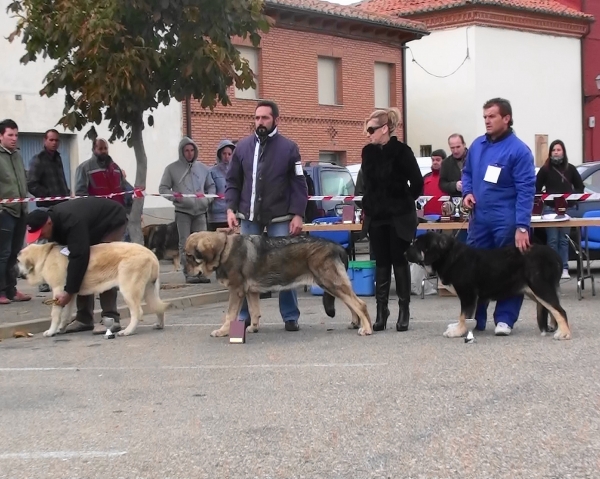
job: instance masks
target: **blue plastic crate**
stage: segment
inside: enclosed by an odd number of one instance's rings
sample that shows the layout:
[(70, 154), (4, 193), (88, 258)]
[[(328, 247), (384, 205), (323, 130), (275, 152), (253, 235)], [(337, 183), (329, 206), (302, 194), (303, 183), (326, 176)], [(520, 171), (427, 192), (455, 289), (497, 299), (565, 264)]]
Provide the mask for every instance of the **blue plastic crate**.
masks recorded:
[[(375, 261), (349, 261), (348, 273), (354, 292), (359, 296), (374, 296), (375, 292)], [(311, 285), (311, 294), (318, 296), (322, 296), (324, 292), (318, 285)]]

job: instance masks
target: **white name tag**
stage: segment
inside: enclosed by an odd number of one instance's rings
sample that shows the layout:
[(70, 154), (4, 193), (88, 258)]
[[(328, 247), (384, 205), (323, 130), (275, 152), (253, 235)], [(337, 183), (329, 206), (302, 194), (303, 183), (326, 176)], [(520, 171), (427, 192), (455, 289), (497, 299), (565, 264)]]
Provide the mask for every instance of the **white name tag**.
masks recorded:
[(500, 167), (489, 165), (486, 172), (484, 179), (484, 181), (496, 184), (498, 181), (500, 174), (502, 170)]
[(68, 257), (70, 253), (68, 247), (63, 247), (60, 251), (61, 254)]
[(295, 166), (295, 174), (298, 176), (303, 176), (303, 169), (301, 163), (296, 163)]

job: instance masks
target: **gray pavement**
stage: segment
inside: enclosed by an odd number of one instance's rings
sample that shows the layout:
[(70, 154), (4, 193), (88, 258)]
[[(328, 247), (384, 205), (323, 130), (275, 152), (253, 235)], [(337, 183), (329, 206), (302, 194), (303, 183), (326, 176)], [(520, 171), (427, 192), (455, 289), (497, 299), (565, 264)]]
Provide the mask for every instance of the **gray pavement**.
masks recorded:
[[(538, 335), (534, 304), (526, 299), (518, 325), (510, 337), (494, 337), (492, 324), (471, 343), (441, 337), (447, 323), (456, 319), (460, 307), (455, 297), (412, 298), (410, 331), (401, 334), (392, 329), (365, 338), (346, 328), (350, 315), (341, 303), (334, 321), (324, 315), (319, 299), (301, 292), (301, 331), (285, 333), (277, 308), (277, 298), (262, 301), (262, 328), (243, 345), (229, 344), (226, 338), (211, 338), (208, 333), (220, 325), (225, 303), (168, 313), (164, 331), (154, 331), (150, 315), (134, 336), (109, 340), (84, 333), (49, 338), (9, 339), (0, 343), (0, 478), (462, 478), (593, 478), (600, 469), (600, 398), (597, 313), (600, 301), (587, 290), (582, 301), (576, 299), (574, 280), (564, 284), (562, 300), (572, 322), (573, 341), (562, 342)], [(372, 316), (375, 309), (373, 298), (366, 298)]]

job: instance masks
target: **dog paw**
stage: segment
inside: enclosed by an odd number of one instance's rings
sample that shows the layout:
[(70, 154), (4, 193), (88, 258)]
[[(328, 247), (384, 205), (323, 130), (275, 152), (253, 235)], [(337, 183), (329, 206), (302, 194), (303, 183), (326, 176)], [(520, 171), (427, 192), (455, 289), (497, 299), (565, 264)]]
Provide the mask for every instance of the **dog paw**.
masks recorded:
[(43, 334), (44, 337), (52, 337), (56, 334), (50, 330), (46, 330)]
[(448, 326), (446, 330), (443, 334), (444, 337), (449, 338), (457, 338), (466, 336), (468, 332), (468, 328), (465, 326), (464, 328), (460, 328), (457, 323)]
[(164, 326), (158, 323), (156, 323), (153, 327), (153, 329), (160, 330), (164, 329)]
[(365, 336), (370, 335), (372, 334), (372, 330), (369, 329), (369, 330), (363, 328), (359, 328), (358, 331), (358, 335), (361, 336)]
[(566, 333), (562, 333), (559, 329), (554, 335), (554, 339), (557, 340), (570, 340), (571, 338), (571, 334), (570, 332)]
[(212, 337), (223, 337), (228, 336), (228, 333), (225, 332), (220, 329), (218, 329), (213, 331), (212, 331), (210, 335)]
[(116, 333), (119, 336), (128, 336), (133, 334), (133, 331), (128, 331), (128, 329), (124, 329), (126, 330), (122, 330)]
[(360, 327), (361, 326), (357, 323), (351, 322), (348, 327), (348, 329), (359, 329)]
[(258, 331), (258, 327), (259, 326), (251, 325), (246, 328), (246, 332), (251, 333), (257, 333)]

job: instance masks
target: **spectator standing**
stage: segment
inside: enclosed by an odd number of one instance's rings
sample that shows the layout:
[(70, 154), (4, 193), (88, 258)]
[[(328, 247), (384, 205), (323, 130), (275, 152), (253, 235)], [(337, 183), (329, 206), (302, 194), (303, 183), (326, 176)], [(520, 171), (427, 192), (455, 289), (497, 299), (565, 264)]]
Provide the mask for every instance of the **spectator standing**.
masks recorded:
[[(538, 172), (536, 179), (536, 193), (542, 193), (543, 189), (547, 194), (584, 193), (584, 186), (582, 178), (577, 170), (568, 160), (566, 148), (564, 144), (561, 140), (555, 140), (550, 144), (549, 151), (549, 155), (545, 163)], [(570, 279), (568, 265), (569, 247), (568, 236), (570, 229), (569, 227), (562, 228), (558, 227), (556, 228), (545, 228), (547, 240), (547, 244), (560, 255), (563, 265), (562, 279)], [(549, 201), (546, 203), (549, 208), (547, 210), (554, 207), (554, 201)]]
[[(25, 235), (28, 202), (7, 204), (0, 204), (0, 305), (31, 300), (31, 296), (25, 294), (17, 290), (17, 278), (15, 268), (18, 254), (23, 246)], [(27, 198), (27, 187), (25, 170), (22, 157), (17, 146), (18, 138), (18, 125), (11, 119), (0, 121), (0, 198)]]
[[(44, 139), (44, 148), (30, 160), (27, 181), (28, 191), (35, 197), (46, 197), (51, 196), (70, 197), (70, 192), (65, 175), (61, 156), (58, 150), (60, 143), (60, 136), (58, 131), (54, 129), (50, 129), (45, 132)], [(35, 204), (40, 208), (47, 208), (67, 200), (58, 200), (54, 201), (40, 201)], [(50, 292), (49, 286), (44, 283), (38, 287), (40, 292)], [(46, 241), (41, 240), (42, 243)]]
[(442, 149), (434, 151), (431, 155), (431, 172), (425, 175), (423, 179), (424, 183), (423, 194), (425, 196), (433, 196), (434, 198), (428, 201), (423, 208), (423, 213), (426, 215), (442, 215), (442, 202), (437, 198), (446, 195), (439, 186), (440, 180), (440, 171), (442, 162), (446, 157), (446, 152)]
[[(217, 164), (210, 169), (210, 173), (215, 184), (216, 194), (221, 195), (225, 195), (226, 181), (226, 177), (227, 173), (235, 147), (234, 143), (229, 140), (222, 140), (218, 145), (216, 154), (217, 160)], [(228, 228), (227, 217), (227, 205), (225, 199), (215, 198), (210, 206), (208, 215), (209, 219), (208, 227), (209, 231), (216, 231), (217, 228)]]
[[(159, 193), (163, 195), (170, 195), (169, 199), (173, 202), (175, 210), (175, 218), (178, 230), (180, 257), (185, 259), (185, 244), (190, 234), (199, 231), (207, 231), (207, 214), (213, 198), (205, 198), (182, 197), (181, 194), (216, 194), (215, 184), (208, 168), (198, 160), (198, 149), (194, 141), (185, 136), (179, 143), (179, 159), (166, 167), (159, 187)], [(210, 279), (200, 273), (196, 276), (190, 276), (187, 270), (187, 262), (183, 261), (186, 283), (210, 283)]]

